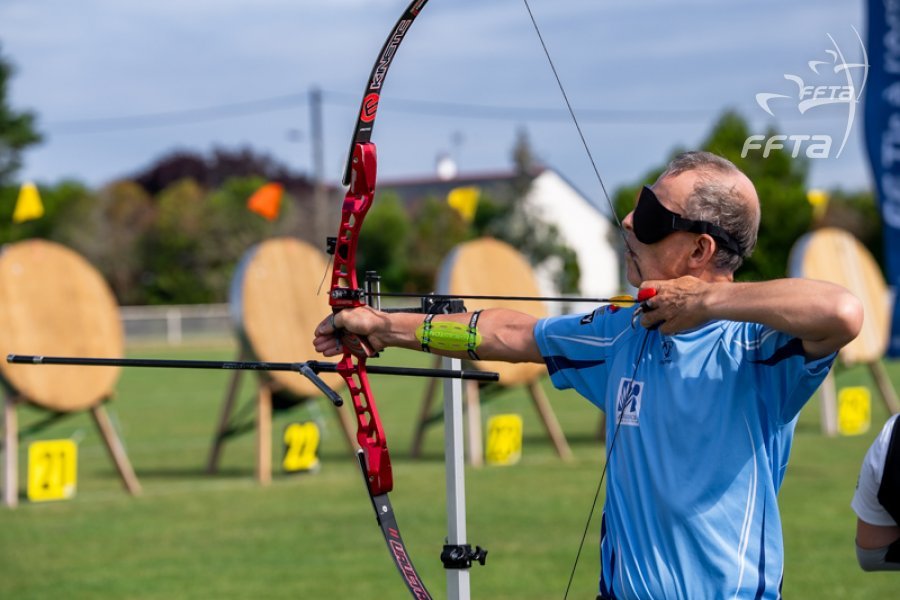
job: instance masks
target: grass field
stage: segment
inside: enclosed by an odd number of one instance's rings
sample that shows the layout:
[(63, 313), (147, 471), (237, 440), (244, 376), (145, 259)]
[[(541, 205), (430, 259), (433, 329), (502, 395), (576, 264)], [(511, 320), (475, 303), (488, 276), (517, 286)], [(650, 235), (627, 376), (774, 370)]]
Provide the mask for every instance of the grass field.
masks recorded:
[[(229, 372), (133, 369), (123, 372), (111, 410), (145, 492), (138, 498), (127, 496), (87, 415), (75, 415), (21, 441), (20, 488), (24, 490), (26, 444), (39, 439), (72, 438), (79, 440), (79, 485), (77, 495), (67, 502), (23, 503), (15, 510), (0, 508), (0, 598), (32, 599), (163, 598), (405, 598), (405, 588), (390, 562), (354, 461), (340, 433), (333, 408), (323, 400), (276, 415), (275, 438), (288, 423), (316, 419), (323, 428), (320, 472), (301, 476), (276, 473), (272, 486), (259, 488), (253, 480), (254, 444), (252, 432), (231, 441), (225, 448), (221, 472), (213, 477), (203, 471)], [(467, 469), (468, 541), (489, 548), (487, 566), (472, 569), (472, 598), (561, 599), (602, 464), (602, 447), (595, 439), (598, 413), (576, 394), (556, 392), (546, 381), (545, 386), (577, 459), (569, 465), (558, 461), (525, 394), (510, 390), (484, 406), (484, 416), (517, 411), (525, 420), (524, 454), (518, 466)], [(802, 413), (786, 481), (780, 496), (786, 543), (785, 596), (789, 598), (898, 598), (898, 574), (866, 574), (857, 567), (853, 547), (855, 518), (849, 506), (862, 456), (887, 414), (874, 395), (872, 430), (861, 436), (826, 440), (819, 432), (818, 402), (812, 401)], [(394, 459), (396, 484), (392, 499), (412, 557), (435, 598), (446, 597), (444, 575), (439, 556), (446, 531), (441, 426), (430, 430), (424, 459), (411, 462), (407, 450), (425, 381), (373, 376), (373, 383)], [(594, 520), (570, 598), (592, 598), (596, 586), (599, 521)], [(177, 350), (145, 348), (129, 356), (232, 359), (235, 349), (222, 345)], [(864, 370), (840, 371), (838, 385), (873, 385)], [(421, 355), (390, 351), (382, 362), (426, 365)], [(37, 409), (21, 408), (19, 420), (23, 430), (43, 416)], [(247, 374), (240, 398), (250, 399), (254, 378)], [(893, 380), (900, 385), (900, 365), (888, 366)], [(275, 445), (273, 463), (279, 466), (281, 449)]]

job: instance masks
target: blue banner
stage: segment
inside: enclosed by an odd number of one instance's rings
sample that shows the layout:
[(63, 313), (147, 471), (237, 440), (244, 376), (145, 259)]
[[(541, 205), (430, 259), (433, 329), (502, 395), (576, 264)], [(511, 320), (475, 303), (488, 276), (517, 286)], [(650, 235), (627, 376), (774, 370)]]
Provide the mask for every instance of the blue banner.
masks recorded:
[[(895, 290), (900, 290), (900, 3), (890, 0), (868, 0), (867, 45), (870, 68), (865, 93), (865, 138), (882, 217), (885, 250), (886, 278)], [(900, 303), (895, 301), (888, 353), (890, 357), (900, 357)]]

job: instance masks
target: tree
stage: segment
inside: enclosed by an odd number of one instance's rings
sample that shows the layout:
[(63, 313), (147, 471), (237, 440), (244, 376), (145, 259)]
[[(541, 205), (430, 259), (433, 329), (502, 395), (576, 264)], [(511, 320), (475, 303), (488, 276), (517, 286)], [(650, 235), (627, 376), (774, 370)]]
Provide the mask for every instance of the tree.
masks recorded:
[(14, 176), (21, 166), (21, 154), (24, 149), (41, 141), (41, 135), (37, 132), (35, 124), (35, 115), (27, 111), (16, 112), (9, 104), (7, 99), (9, 82), (15, 72), (11, 63), (0, 54), (0, 186), (11, 184)]
[(438, 267), (454, 246), (472, 237), (471, 230), (459, 214), (444, 201), (431, 197), (424, 202), (414, 220), (414, 226), (409, 244), (409, 253), (407, 277), (404, 291), (430, 291), (434, 289)]
[(365, 225), (365, 234), (360, 237), (358, 251), (358, 273), (361, 278), (367, 270), (374, 270), (381, 276), (383, 289), (393, 291), (407, 289), (409, 264), (412, 259), (410, 250), (411, 240), (412, 220), (401, 204), (400, 200), (396, 193), (387, 192), (381, 194), (377, 203), (373, 204), (367, 215)]
[(207, 196), (203, 189), (191, 179), (185, 179), (169, 186), (156, 198), (158, 214), (155, 225), (147, 237), (143, 260), (143, 264), (147, 271), (143, 282), (149, 303), (155, 304), (186, 303), (206, 303), (222, 300), (205, 284), (204, 275), (209, 266), (201, 249), (201, 241), (209, 238), (208, 229), (211, 213)]
[(6, 216), (0, 220), (0, 241), (8, 243), (26, 239), (39, 238), (47, 239), (70, 245), (76, 229), (89, 221), (88, 212), (93, 201), (93, 194), (78, 181), (64, 180), (52, 186), (40, 186), (40, 193), (44, 214), (42, 218), (14, 224), (9, 217), (13, 214), (20, 189), (15, 185), (0, 186), (0, 214)]
[[(745, 157), (740, 157), (744, 142), (750, 134), (746, 121), (735, 112), (727, 111), (719, 118), (700, 148), (720, 155), (730, 160), (752, 180), (756, 187), (762, 208), (762, 217), (757, 247), (738, 272), (736, 278), (740, 280), (761, 280), (785, 277), (790, 251), (795, 241), (810, 229), (812, 222), (812, 209), (806, 198), (806, 184), (808, 165), (805, 159), (792, 158), (789, 151), (776, 150), (763, 157), (761, 153), (750, 153)], [(617, 215), (622, 219), (632, 209), (641, 185), (651, 185), (665, 169), (664, 164), (650, 171), (638, 183), (620, 188), (613, 195)], [(684, 149), (676, 149), (670, 157), (678, 155)], [(766, 137), (776, 135), (775, 131), (769, 130)]]
[(91, 198), (90, 206), (79, 212), (79, 218), (73, 220), (68, 235), (69, 243), (102, 272), (120, 304), (143, 304), (147, 300), (141, 286), (145, 277), (143, 247), (157, 220), (157, 208), (151, 197), (136, 183), (129, 181), (119, 181), (107, 185)]
[(268, 181), (277, 181), (295, 195), (311, 194), (312, 184), (305, 176), (292, 171), (289, 167), (280, 163), (268, 155), (261, 154), (249, 148), (236, 149), (214, 148), (209, 156), (186, 150), (176, 150), (162, 156), (155, 161), (151, 165), (129, 177), (140, 185), (151, 195), (156, 195), (173, 184), (189, 178), (202, 187), (211, 190), (223, 186), (229, 179), (238, 178), (258, 177)]

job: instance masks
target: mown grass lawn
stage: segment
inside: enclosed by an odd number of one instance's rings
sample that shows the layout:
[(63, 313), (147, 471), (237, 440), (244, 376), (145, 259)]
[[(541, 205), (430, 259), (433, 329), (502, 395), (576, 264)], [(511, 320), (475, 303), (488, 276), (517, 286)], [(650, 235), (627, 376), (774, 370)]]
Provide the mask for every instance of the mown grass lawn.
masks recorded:
[[(72, 438), (79, 440), (79, 486), (75, 499), (39, 504), (24, 500), (16, 510), (0, 509), (0, 598), (34, 599), (55, 598), (405, 598), (405, 590), (386, 552), (355, 464), (339, 430), (332, 407), (322, 400), (275, 415), (275, 439), (289, 422), (316, 420), (323, 429), (320, 472), (303, 476), (276, 473), (272, 486), (261, 488), (253, 480), (254, 449), (252, 431), (226, 445), (220, 473), (208, 476), (204, 470), (212, 435), (230, 372), (133, 369), (124, 371), (111, 410), (145, 492), (138, 498), (126, 495), (87, 415), (75, 415), (23, 440), (20, 450), (21, 487), (24, 491), (26, 444), (39, 439)], [(466, 470), (469, 541), (489, 549), (487, 566), (471, 570), (473, 598), (561, 599), (602, 465), (603, 450), (596, 438), (598, 413), (575, 394), (555, 392), (546, 381), (545, 386), (577, 458), (570, 465), (558, 461), (524, 393), (509, 390), (484, 405), (484, 416), (508, 412), (521, 413), (525, 422), (524, 453), (518, 466)], [(900, 584), (897, 574), (866, 574), (856, 566), (853, 544), (855, 518), (849, 506), (862, 456), (887, 414), (874, 395), (872, 430), (859, 437), (826, 439), (819, 432), (819, 413), (816, 399), (804, 411), (797, 432), (792, 461), (780, 496), (787, 554), (784, 593), (787, 598), (896, 598)], [(396, 485), (391, 497), (413, 559), (436, 599), (445, 597), (444, 573), (438, 558), (446, 531), (441, 426), (429, 432), (424, 459), (411, 462), (407, 451), (425, 382), (401, 378), (372, 378), (394, 460)], [(594, 520), (570, 598), (592, 598), (596, 587), (598, 520)], [(130, 356), (233, 359), (234, 348), (223, 345), (175, 350), (144, 348)], [(864, 370), (840, 371), (838, 385), (873, 385)], [(411, 353), (389, 352), (381, 362), (426, 365), (426, 359)], [(36, 409), (19, 409), (22, 429), (43, 416)], [(250, 400), (254, 376), (245, 377), (240, 398)], [(889, 365), (893, 380), (900, 383), (900, 367)], [(273, 464), (279, 466), (281, 448), (276, 444)]]

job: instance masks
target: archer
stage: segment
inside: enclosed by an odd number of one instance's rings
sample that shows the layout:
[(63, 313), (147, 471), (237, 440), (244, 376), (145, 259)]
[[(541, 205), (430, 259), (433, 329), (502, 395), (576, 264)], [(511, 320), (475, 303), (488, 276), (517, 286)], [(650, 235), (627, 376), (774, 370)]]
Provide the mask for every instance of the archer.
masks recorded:
[(631, 213), (624, 220), (628, 281), (651, 297), (635, 308), (600, 307), (590, 314), (541, 319), (506, 309), (442, 316), (442, 336), (431, 337), (432, 317), (400, 313), (386, 314), (364, 307), (340, 311), (323, 320), (315, 332), (314, 347), (327, 356), (342, 354), (341, 332), (365, 336), (375, 351), (391, 346), (423, 350), (456, 357), (492, 360), (545, 362), (556, 388), (573, 388), (607, 414), (607, 465), (609, 477), (601, 528), (601, 560), (598, 598), (778, 598), (783, 576), (783, 544), (777, 494), (783, 480), (798, 414), (830, 370), (838, 350), (857, 336), (863, 319), (861, 303), (848, 291), (831, 283), (797, 278), (737, 284), (733, 274), (755, 247), (760, 218), (759, 200), (752, 182), (729, 161), (707, 152), (690, 152), (678, 156), (652, 186), (643, 188)]

